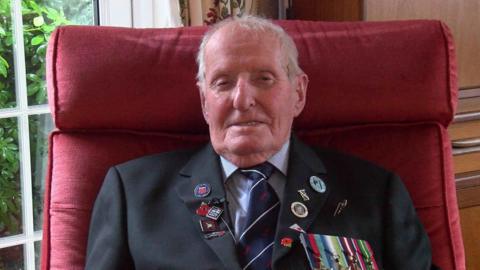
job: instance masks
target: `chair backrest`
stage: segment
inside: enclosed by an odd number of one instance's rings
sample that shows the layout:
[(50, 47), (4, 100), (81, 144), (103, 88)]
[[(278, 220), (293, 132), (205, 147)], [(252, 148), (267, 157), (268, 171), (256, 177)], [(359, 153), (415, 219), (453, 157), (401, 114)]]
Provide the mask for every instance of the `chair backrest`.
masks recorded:
[[(369, 22), (337, 23), (292, 21), (278, 21), (291, 35), (298, 46), (300, 65), (310, 78), (306, 108), (294, 124), (295, 133), (309, 144), (339, 149), (378, 163), (400, 175), (410, 192), (419, 215), (431, 239), (434, 263), (445, 269), (465, 269), (463, 245), (461, 235), (452, 166), (451, 148), (446, 129), (453, 118), (457, 94), (455, 58), (451, 35), (445, 25), (436, 21)], [(46, 182), (42, 252), (42, 269), (83, 269), (90, 216), (94, 200), (109, 166), (146, 154), (200, 145), (208, 141), (208, 129), (202, 117), (198, 92), (195, 85), (196, 64), (194, 58), (205, 27), (166, 29), (137, 29), (102, 27), (67, 26), (57, 29), (52, 36), (48, 49), (47, 69), (49, 101), (57, 130), (50, 136), (49, 171)]]

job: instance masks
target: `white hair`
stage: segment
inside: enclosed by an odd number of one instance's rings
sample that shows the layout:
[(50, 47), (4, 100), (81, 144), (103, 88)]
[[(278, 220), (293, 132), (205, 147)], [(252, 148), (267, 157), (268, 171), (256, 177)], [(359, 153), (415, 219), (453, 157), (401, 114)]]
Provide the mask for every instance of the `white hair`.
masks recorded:
[(250, 15), (243, 15), (245, 16), (237, 17), (233, 16), (212, 26), (212, 28), (206, 32), (202, 39), (197, 56), (196, 61), (198, 66), (197, 79), (197, 83), (202, 83), (205, 78), (205, 64), (204, 59), (206, 46), (212, 36), (220, 29), (227, 26), (232, 25), (238, 26), (245, 29), (252, 30), (258, 34), (271, 33), (279, 41), (281, 49), (286, 61), (286, 73), (291, 81), (295, 76), (303, 73), (298, 63), (298, 52), (294, 42), (290, 36), (279, 26), (274, 24), (270, 20)]

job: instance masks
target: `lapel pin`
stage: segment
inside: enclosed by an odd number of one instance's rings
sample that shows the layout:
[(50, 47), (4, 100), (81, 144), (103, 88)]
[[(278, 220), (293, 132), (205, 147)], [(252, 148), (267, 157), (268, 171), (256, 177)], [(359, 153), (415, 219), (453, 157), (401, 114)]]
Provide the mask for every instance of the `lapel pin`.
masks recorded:
[(298, 191), (298, 192), (301, 196), (304, 202), (305, 201), (309, 201), (310, 199), (305, 189), (301, 189), (299, 190)]
[(295, 223), (296, 224), (291, 225), (289, 228), (298, 232), (305, 233), (306, 233), (299, 225)]
[(196, 210), (196, 214), (200, 216), (206, 216), (210, 208), (205, 202), (202, 202), (200, 206)]
[(203, 184), (198, 184), (195, 188), (194, 193), (195, 197), (200, 198), (206, 197), (210, 194), (211, 190), (211, 189), (210, 185), (206, 183), (201, 183)]
[(317, 176), (311, 176), (309, 180), (310, 184), (310, 185), (316, 192), (320, 193), (324, 193), (326, 190), (326, 186), (323, 180)]
[(344, 209), (347, 205), (348, 202), (347, 199), (344, 199), (344, 200), (338, 203), (336, 208), (334, 212), (334, 216), (336, 216), (340, 214)]
[(281, 239), (281, 245), (285, 247), (291, 248), (292, 246), (293, 241), (292, 238), (288, 237), (285, 237)]
[(291, 205), (291, 210), (295, 216), (299, 217), (300, 218), (304, 218), (308, 216), (308, 210), (306, 206), (303, 203), (299, 202), (293, 202)]
[(223, 212), (223, 209), (219, 207), (215, 206), (211, 206), (206, 215), (206, 217), (207, 217), (216, 221), (220, 217)]
[(210, 220), (200, 220), (200, 224), (201, 230), (203, 233), (207, 233), (214, 232), (219, 230), (219, 227), (216, 221)]
[(215, 206), (223, 204), (225, 202), (225, 198), (213, 198), (207, 203), (209, 206), (213, 205)]
[(223, 230), (221, 231), (217, 231), (209, 233), (204, 235), (205, 239), (210, 239), (223, 236), (224, 234), (225, 236), (225, 231)]

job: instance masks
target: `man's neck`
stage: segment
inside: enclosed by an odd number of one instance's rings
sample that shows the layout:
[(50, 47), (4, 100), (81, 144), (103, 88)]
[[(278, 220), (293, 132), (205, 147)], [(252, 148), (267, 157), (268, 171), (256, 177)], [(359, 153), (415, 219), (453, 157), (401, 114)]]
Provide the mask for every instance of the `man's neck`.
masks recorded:
[[(285, 175), (287, 175), (288, 165), (288, 161), (290, 144), (290, 140), (287, 140), (283, 145), (278, 152), (271, 156), (268, 160), (274, 167)], [(225, 180), (239, 168), (228, 160), (222, 156), (220, 156), (221, 164), (223, 169)]]

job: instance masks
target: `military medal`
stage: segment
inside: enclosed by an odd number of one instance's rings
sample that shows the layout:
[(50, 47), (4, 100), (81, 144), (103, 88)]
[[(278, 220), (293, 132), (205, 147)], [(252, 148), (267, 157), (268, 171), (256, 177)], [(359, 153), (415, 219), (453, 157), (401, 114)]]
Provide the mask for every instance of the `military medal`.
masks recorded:
[(367, 241), (356, 239), (338, 236), (314, 234), (300, 233), (300, 241), (303, 246), (312, 269), (355, 270), (379, 270), (378, 266), (375, 261), (372, 250)]

